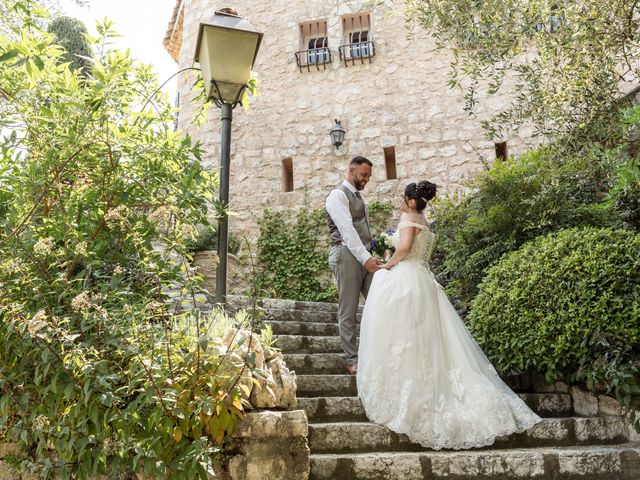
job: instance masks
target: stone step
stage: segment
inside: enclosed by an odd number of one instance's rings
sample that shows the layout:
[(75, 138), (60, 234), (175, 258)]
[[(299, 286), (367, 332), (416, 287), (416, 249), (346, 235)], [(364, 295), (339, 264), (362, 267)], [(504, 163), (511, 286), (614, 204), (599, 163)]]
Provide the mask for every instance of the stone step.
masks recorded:
[(297, 375), (336, 375), (345, 374), (346, 370), (346, 364), (343, 353), (304, 354), (290, 354), (284, 354), (285, 362), (290, 370), (294, 370)]
[(340, 337), (336, 336), (314, 336), (292, 335), (278, 335), (274, 345), (284, 353), (338, 353), (343, 352), (341, 344)]
[[(331, 353), (284, 353), (284, 357), (287, 365), (290, 369), (295, 370), (298, 375), (314, 375), (318, 374), (327, 375), (332, 375), (345, 374), (346, 370), (346, 364), (344, 360), (344, 354), (339, 352)], [(503, 380), (515, 391), (524, 392), (547, 393), (567, 393), (569, 389), (566, 385), (561, 391), (553, 385), (547, 386), (541, 384), (537, 384), (532, 387), (531, 384), (524, 384), (515, 377), (504, 377)], [(283, 321), (281, 325), (287, 323)]]
[[(337, 304), (325, 302), (312, 302), (283, 299), (270, 299), (262, 299), (258, 300), (257, 305), (262, 308), (267, 309), (309, 311), (336, 313), (338, 308)], [(233, 295), (227, 296), (227, 307), (236, 309), (252, 307), (254, 303), (253, 299), (249, 297)], [(211, 297), (210, 301), (214, 300)], [(360, 310), (363, 308), (360, 305)]]
[[(368, 421), (366, 414), (359, 398), (355, 396), (351, 397), (324, 397), (298, 398), (298, 406), (306, 411), (310, 423), (332, 423), (344, 421), (356, 422), (361, 421)], [(568, 394), (520, 394), (520, 396), (530, 408), (541, 416), (546, 418), (571, 416), (573, 412), (571, 398)]]
[[(602, 445), (628, 442), (628, 433), (621, 417), (589, 417), (585, 418), (569, 417), (567, 418), (547, 418), (526, 432), (498, 438), (491, 448), (496, 449), (526, 448), (548, 446)], [(381, 425), (363, 422), (342, 422), (338, 423), (309, 423), (309, 447), (314, 454), (327, 453), (354, 453), (396, 451), (419, 451), (427, 449), (410, 441), (406, 435), (396, 433)]]
[(268, 320), (264, 324), (271, 325), (274, 334), (279, 335), (296, 335), (319, 336), (338, 336), (339, 332), (337, 323), (319, 322), (304, 322), (292, 321)]
[(356, 377), (351, 375), (297, 375), (297, 391), (296, 395), (298, 398), (309, 397), (352, 397), (357, 396), (356, 381)]
[(354, 396), (349, 397), (320, 397), (298, 398), (298, 407), (305, 410), (309, 423), (325, 423), (348, 422), (369, 422), (359, 397)]
[(461, 451), (343, 454), (312, 454), (310, 480), (342, 479), (359, 480), (383, 479), (388, 480), (524, 480), (640, 480), (640, 444), (624, 444), (613, 446), (566, 447), (551, 447), (509, 450), (481, 450)]
[(274, 321), (289, 322), (306, 323), (311, 322), (332, 323), (337, 325), (337, 313), (308, 310), (291, 310), (269, 309), (261, 312), (260, 314), (263, 321)]

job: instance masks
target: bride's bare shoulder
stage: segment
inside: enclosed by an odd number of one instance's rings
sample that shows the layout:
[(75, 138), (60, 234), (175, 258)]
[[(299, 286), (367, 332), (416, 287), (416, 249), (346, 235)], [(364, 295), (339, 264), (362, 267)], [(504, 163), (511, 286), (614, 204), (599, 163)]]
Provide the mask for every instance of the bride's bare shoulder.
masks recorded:
[(421, 213), (412, 213), (402, 212), (399, 220), (401, 224), (403, 222), (408, 222), (415, 223), (423, 225), (428, 226), (428, 223), (425, 218)]

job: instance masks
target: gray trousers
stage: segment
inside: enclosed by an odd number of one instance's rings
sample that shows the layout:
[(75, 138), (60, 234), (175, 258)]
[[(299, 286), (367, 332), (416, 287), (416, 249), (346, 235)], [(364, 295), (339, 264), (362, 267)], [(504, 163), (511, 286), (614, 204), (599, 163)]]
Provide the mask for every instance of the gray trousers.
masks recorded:
[(373, 276), (351, 253), (345, 245), (331, 246), (329, 257), (329, 265), (336, 280), (339, 297), (338, 322), (342, 346), (346, 355), (346, 361), (349, 366), (358, 362), (357, 328), (356, 317), (360, 293), (366, 299)]

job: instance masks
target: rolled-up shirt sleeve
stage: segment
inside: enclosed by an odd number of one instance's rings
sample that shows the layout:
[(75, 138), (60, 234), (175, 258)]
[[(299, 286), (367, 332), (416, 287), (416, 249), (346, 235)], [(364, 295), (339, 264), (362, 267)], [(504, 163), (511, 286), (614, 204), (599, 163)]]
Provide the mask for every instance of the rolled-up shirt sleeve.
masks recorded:
[(344, 192), (337, 190), (333, 190), (326, 199), (325, 208), (338, 229), (342, 238), (342, 242), (360, 263), (364, 264), (371, 256), (363, 244), (355, 228), (354, 228), (347, 197)]

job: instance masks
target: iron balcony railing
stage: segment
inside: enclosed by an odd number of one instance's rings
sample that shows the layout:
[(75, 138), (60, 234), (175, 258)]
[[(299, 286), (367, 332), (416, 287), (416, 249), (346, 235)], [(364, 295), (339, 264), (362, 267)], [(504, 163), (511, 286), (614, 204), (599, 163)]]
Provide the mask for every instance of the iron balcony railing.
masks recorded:
[(344, 61), (346, 67), (348, 66), (348, 62), (351, 61), (353, 66), (358, 58), (363, 64), (365, 59), (368, 59), (369, 63), (371, 63), (371, 59), (375, 56), (375, 46), (373, 41), (369, 40), (369, 41), (346, 44), (339, 47), (340, 59)]
[(315, 66), (319, 71), (321, 64), (325, 70), (326, 69), (326, 65), (332, 63), (332, 57), (330, 49), (326, 47), (312, 49), (299, 51), (295, 53), (297, 64), (301, 72), (305, 66), (309, 72), (312, 66)]

